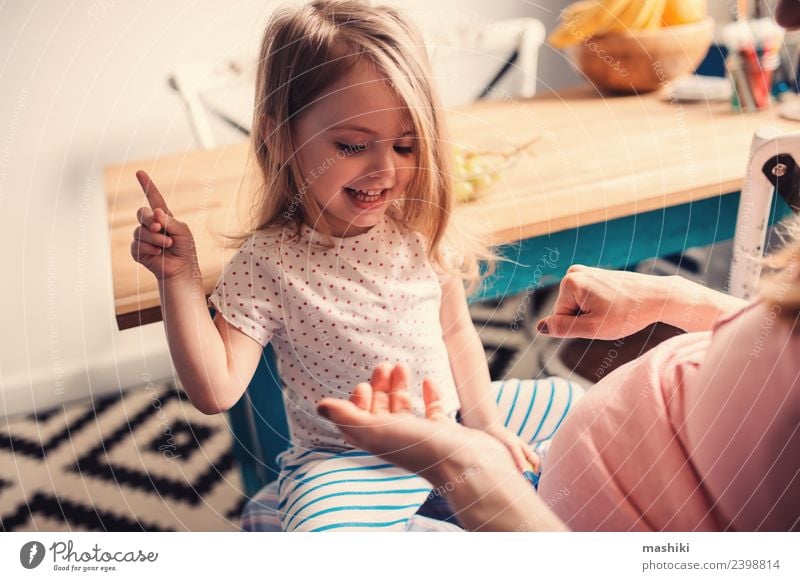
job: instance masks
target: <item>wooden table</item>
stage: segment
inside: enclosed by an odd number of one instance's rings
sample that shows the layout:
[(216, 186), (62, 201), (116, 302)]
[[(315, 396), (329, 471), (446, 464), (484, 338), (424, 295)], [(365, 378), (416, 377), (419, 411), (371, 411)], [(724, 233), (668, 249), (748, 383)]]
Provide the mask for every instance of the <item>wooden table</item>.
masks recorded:
[[(497, 274), (473, 299), (497, 297), (557, 282), (573, 262), (619, 268), (645, 259), (731, 238), (752, 134), (765, 124), (796, 131), (800, 126), (780, 119), (771, 111), (754, 114), (731, 113), (727, 104), (678, 104), (663, 100), (658, 95), (602, 99), (585, 90), (565, 97), (554, 95), (516, 102), (487, 102), (451, 111), (450, 122), (454, 141), (479, 149), (508, 148), (542, 135), (532, 152), (504, 173), (504, 182), (478, 201), (458, 207), (457, 213), (471, 228), (490, 237), (514, 262), (501, 263)], [(146, 204), (134, 174), (137, 169), (147, 169), (161, 189), (175, 216), (189, 223), (195, 233), (206, 294), (211, 292), (233, 248), (225, 248), (218, 235), (240, 228), (255, 180), (247, 143), (213, 151), (195, 151), (109, 167), (105, 174), (111, 242), (116, 314), (120, 330), (161, 319), (155, 278), (131, 259), (129, 251), (137, 207)], [(257, 374), (259, 389), (251, 389), (232, 412), (234, 425), (255, 422), (253, 410), (269, 409), (262, 382), (265, 375), (275, 373), (267, 356)], [(259, 461), (271, 466), (275, 436), (281, 434), (280, 419), (271, 419), (271, 433), (237, 434), (237, 440)], [(272, 451), (254, 451), (259, 445)], [(251, 478), (250, 490), (259, 485)]]
[[(600, 225), (609, 237), (609, 221), (718, 198), (739, 190), (743, 180), (750, 139), (756, 128), (772, 124), (790, 131), (800, 126), (775, 117), (771, 111), (745, 115), (732, 113), (726, 104), (674, 104), (652, 96), (601, 99), (587, 92), (563, 99), (555, 95), (525, 101), (478, 104), (450, 112), (451, 131), (454, 141), (481, 149), (508, 148), (541, 134), (543, 138), (504, 175), (504, 181), (476, 202), (458, 207), (457, 214), (475, 230), (488, 235), (495, 244), (507, 244), (574, 231), (592, 225)], [(220, 235), (240, 229), (255, 181), (247, 143), (210, 151), (193, 151), (107, 167), (105, 175), (111, 243), (116, 316), (120, 329), (161, 320), (155, 278), (131, 259), (129, 249), (137, 208), (146, 203), (134, 175), (136, 169), (148, 170), (165, 195), (173, 214), (190, 224), (195, 234), (206, 293), (211, 291), (233, 249), (225, 249)], [(719, 233), (730, 237), (729, 229)], [(662, 243), (668, 234), (661, 231)]]

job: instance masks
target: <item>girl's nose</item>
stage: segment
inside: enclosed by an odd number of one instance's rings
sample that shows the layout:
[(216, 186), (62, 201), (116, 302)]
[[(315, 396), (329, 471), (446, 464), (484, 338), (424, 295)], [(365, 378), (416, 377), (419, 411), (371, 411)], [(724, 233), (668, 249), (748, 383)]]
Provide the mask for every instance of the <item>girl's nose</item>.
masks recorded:
[(366, 177), (375, 177), (383, 179), (394, 180), (396, 169), (396, 162), (394, 154), (393, 147), (374, 147), (373, 154), (370, 159), (370, 163), (366, 173)]

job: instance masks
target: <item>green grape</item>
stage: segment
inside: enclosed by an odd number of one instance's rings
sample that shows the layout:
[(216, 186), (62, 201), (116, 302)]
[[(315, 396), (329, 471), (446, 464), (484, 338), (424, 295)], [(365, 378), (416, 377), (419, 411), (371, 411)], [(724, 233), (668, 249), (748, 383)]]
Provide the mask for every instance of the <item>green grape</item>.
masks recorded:
[(480, 193), (490, 188), (495, 182), (495, 180), (489, 172), (485, 171), (485, 172), (472, 175), (469, 179), (469, 183), (471, 183), (475, 192), (476, 193)]
[(493, 185), (500, 180), (501, 174), (499, 168), (476, 152), (461, 146), (453, 145), (455, 193), (458, 202), (466, 202), (475, 199), (480, 194), (488, 190)]
[(463, 203), (471, 201), (476, 198), (474, 185), (467, 181), (463, 181), (459, 180), (454, 183), (454, 194), (457, 202)]
[(459, 177), (463, 177), (467, 175), (465, 159), (462, 157), (456, 157), (455, 162), (455, 166), (454, 170), (456, 175)]
[(482, 163), (480, 159), (473, 155), (471, 155), (466, 158), (465, 163), (465, 170), (467, 176), (471, 176), (482, 171)]

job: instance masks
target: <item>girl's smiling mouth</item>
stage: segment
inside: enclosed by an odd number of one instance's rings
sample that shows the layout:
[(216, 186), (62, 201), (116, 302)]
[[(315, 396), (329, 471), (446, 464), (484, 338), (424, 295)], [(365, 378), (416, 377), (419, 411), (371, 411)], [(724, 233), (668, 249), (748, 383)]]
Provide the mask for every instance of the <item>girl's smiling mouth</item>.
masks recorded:
[(386, 200), (388, 189), (372, 189), (368, 190), (343, 187), (344, 190), (352, 202), (358, 207), (364, 210), (368, 210), (380, 206)]

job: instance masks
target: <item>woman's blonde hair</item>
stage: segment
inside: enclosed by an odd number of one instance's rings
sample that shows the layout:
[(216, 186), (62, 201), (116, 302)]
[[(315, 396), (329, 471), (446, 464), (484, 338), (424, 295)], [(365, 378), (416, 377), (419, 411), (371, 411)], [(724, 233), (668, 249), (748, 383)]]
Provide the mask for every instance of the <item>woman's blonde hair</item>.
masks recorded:
[[(491, 269), (492, 253), (477, 238), (454, 227), (452, 219), (453, 206), (452, 149), (448, 140), (443, 110), (433, 84), (430, 66), (423, 37), (413, 24), (394, 8), (369, 5), (357, 0), (316, 0), (303, 6), (283, 8), (275, 12), (268, 23), (261, 46), (257, 71), (252, 141), (260, 182), (255, 197), (250, 231), (244, 238), (259, 230), (289, 226), (293, 236), (298, 236), (303, 224), (317, 224), (323, 214), (313, 197), (304, 195), (307, 184), (296, 161), (291, 123), (322, 96), (325, 90), (355, 66), (368, 63), (387, 80), (405, 107), (415, 136), (415, 171), (403, 200), (398, 203), (392, 215), (401, 225), (424, 235), (428, 242), (429, 257), (435, 265), (470, 282), (473, 288), (480, 279), (479, 261), (487, 261)], [(452, 252), (443, 253), (443, 247), (452, 248)]]
[(774, 308), (780, 317), (789, 320), (796, 320), (800, 312), (800, 216), (794, 215), (781, 222), (776, 231), (783, 243), (780, 249), (767, 255), (764, 260), (764, 265), (768, 270), (761, 279), (759, 283), (759, 293), (766, 301), (768, 307)]

